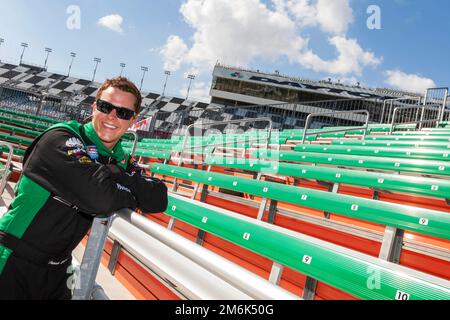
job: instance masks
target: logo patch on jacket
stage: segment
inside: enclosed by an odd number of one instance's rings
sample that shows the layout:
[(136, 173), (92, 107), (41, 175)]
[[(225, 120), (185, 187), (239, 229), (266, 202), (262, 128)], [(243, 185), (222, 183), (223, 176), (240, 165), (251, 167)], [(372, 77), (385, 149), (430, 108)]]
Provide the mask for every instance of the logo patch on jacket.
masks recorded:
[(78, 159), (82, 156), (86, 155), (86, 151), (84, 149), (80, 148), (75, 148), (77, 149), (71, 149), (67, 151), (67, 155), (69, 156), (73, 156), (77, 158)]
[(83, 157), (79, 158), (79, 162), (83, 164), (88, 164), (92, 163), (92, 159), (87, 156), (81, 156)]
[(83, 148), (83, 144), (78, 138), (74, 137), (67, 139), (66, 144), (67, 147), (74, 148)]
[(90, 158), (94, 160), (98, 159), (99, 157), (98, 151), (96, 146), (95, 145), (91, 145), (86, 147), (86, 151)]

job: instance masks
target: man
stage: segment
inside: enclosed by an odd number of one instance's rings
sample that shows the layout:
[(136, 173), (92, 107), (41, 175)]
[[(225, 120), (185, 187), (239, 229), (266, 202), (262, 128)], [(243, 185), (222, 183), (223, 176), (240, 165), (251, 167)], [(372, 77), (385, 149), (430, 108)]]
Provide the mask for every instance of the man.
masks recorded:
[(141, 103), (141, 95), (135, 85), (122, 76), (105, 82), (98, 91), (96, 99), (92, 107), (92, 122), (83, 125), (73, 121), (57, 125), (49, 129), (34, 141), (25, 154), (23, 174), (19, 182), (15, 198), (5, 216), (0, 219), (0, 299), (71, 299), (71, 292), (67, 283), (70, 276), (71, 253), (86, 234), (96, 216), (107, 216), (122, 208), (139, 209), (147, 213), (163, 212), (167, 206), (167, 187), (157, 179), (143, 178), (142, 171), (133, 159), (124, 153), (119, 139), (137, 119)]

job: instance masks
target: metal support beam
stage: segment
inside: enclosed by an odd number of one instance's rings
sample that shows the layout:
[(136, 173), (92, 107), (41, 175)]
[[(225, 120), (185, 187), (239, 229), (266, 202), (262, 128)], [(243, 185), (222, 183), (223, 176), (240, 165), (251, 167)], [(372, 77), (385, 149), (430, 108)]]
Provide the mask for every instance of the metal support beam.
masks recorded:
[(97, 274), (101, 259), (109, 228), (112, 222), (113, 216), (108, 218), (95, 218), (92, 226), (80, 268), (80, 286), (74, 290), (73, 300), (90, 300), (92, 297), (93, 288), (95, 283), (95, 279)]
[[(333, 193), (337, 193), (339, 189), (340, 185), (339, 183), (334, 183), (333, 185), (329, 187), (329, 192)], [(324, 212), (324, 216), (326, 219), (330, 219), (331, 213), (329, 212)]]
[(302, 298), (305, 300), (314, 300), (316, 290), (318, 281), (315, 279), (308, 276), (306, 279), (303, 293)]
[(274, 224), (276, 214), (277, 210), (278, 201), (276, 200), (271, 200), (269, 208), (268, 217), (268, 223), (273, 224)]
[(171, 217), (168, 224), (167, 229), (169, 230), (173, 230), (174, 225), (176, 221), (177, 220), (173, 217)]
[(400, 259), (401, 251), (403, 244), (404, 230), (403, 230), (389, 226), (386, 227), (379, 255), (379, 258), (388, 261), (399, 264)]
[(280, 281), (284, 267), (284, 266), (274, 261), (272, 266), (269, 278), (269, 282), (274, 283), (272, 284), (278, 285)]
[(262, 221), (266, 208), (268, 201), (268, 199), (267, 198), (263, 198), (260, 205), (257, 217), (257, 221), (258, 220)]
[(108, 268), (112, 275), (116, 274), (115, 273), (115, 271), (118, 260), (119, 255), (122, 248), (121, 244), (117, 241), (115, 240), (113, 243), (113, 245), (110, 257), (108, 264)]

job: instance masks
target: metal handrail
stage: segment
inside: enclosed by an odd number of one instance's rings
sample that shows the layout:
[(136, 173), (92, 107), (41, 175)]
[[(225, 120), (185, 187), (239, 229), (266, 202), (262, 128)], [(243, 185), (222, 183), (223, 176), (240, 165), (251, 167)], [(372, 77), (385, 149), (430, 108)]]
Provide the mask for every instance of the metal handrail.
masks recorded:
[[(366, 110), (354, 110), (352, 111), (342, 111), (334, 112), (316, 113), (312, 113), (308, 115), (303, 133), (302, 138), (302, 142), (300, 143), (304, 144), (306, 139), (307, 134), (308, 135), (313, 135), (318, 133), (307, 133), (309, 126), (311, 123), (311, 119), (315, 117), (327, 115), (345, 114), (348, 113), (365, 113), (366, 115), (365, 127), (356, 127), (351, 129), (354, 130), (364, 129), (363, 137), (362, 140), (364, 141), (366, 134), (367, 134), (369, 118), (370, 118), (370, 113)], [(333, 130), (320, 132), (321, 134), (326, 133), (330, 133), (341, 132), (350, 131), (347, 129), (343, 129), (341, 130)]]
[(383, 105), (382, 114), (380, 119), (380, 123), (383, 123), (383, 121), (386, 109), (386, 104), (389, 103), (391, 104), (389, 110), (388, 115), (390, 115), (392, 110), (392, 103), (396, 101), (400, 101), (409, 100), (413, 101), (414, 100), (418, 100), (418, 104), (419, 106), (422, 100), (422, 97), (408, 97), (406, 98), (402, 98), (388, 99), (384, 100)]
[(252, 298), (265, 300), (280, 299), (286, 300), (299, 299), (299, 297), (243, 268), (237, 265), (223, 257), (179, 235), (136, 213), (129, 209), (123, 209), (116, 213), (120, 218), (114, 222), (112, 228), (114, 228), (114, 224), (120, 221), (126, 223), (128, 223), (142, 231), (146, 234), (156, 239), (168, 247), (180, 253), (201, 267), (202, 267)]
[[(269, 143), (271, 137), (273, 124), (272, 119), (265, 117), (263, 118), (258, 118), (244, 119), (224, 121), (219, 122), (199, 123), (195, 123), (188, 126), (185, 133), (181, 152), (178, 164), (178, 166), (181, 166), (183, 160), (183, 156), (187, 148), (187, 144), (189, 135), (189, 131), (194, 127), (200, 127), (217, 125), (237, 123), (248, 122), (256, 122), (265, 121), (269, 122), (269, 126), (268, 133), (267, 137), (260, 140), (267, 140), (266, 145), (267, 150)], [(231, 144), (235, 142), (226, 143), (226, 144)], [(191, 145), (188, 149), (192, 149)]]
[(438, 119), (432, 120), (423, 120), (424, 114), (425, 109), (429, 109), (435, 107), (439, 107), (441, 106), (436, 104), (434, 105), (425, 105), (409, 107), (398, 107), (394, 109), (392, 121), (391, 122), (389, 134), (391, 135), (393, 133), (395, 126), (395, 120), (399, 110), (405, 110), (420, 109), (422, 110), (421, 115), (421, 117), (419, 121), (414, 121), (402, 123), (403, 124), (420, 124), (419, 131), (421, 128), (422, 123), (425, 123), (439, 121)]
[(124, 134), (131, 134), (133, 135), (135, 139), (133, 145), (131, 153), (131, 157), (134, 158), (135, 153), (137, 146), (138, 140), (138, 136), (137, 132), (130, 130), (129, 130)]
[(12, 144), (4, 142), (0, 142), (0, 146), (5, 146), (9, 148), (9, 151), (7, 159), (4, 170), (4, 173), (1, 179), (0, 186), (0, 196), (2, 195), (6, 186), (7, 181), (8, 177), (8, 171), (11, 165), (13, 154), (13, 148)]

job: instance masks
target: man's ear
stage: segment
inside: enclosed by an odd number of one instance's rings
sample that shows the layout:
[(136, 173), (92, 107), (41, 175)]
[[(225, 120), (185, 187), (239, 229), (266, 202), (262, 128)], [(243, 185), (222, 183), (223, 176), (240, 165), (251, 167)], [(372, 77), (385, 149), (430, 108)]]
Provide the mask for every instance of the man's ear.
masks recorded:
[(138, 115), (136, 115), (131, 119), (133, 119), (130, 124), (129, 127), (133, 126), (137, 121), (138, 119)]

